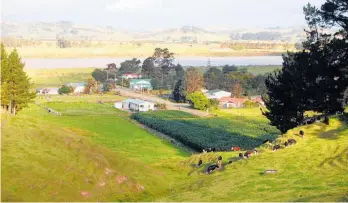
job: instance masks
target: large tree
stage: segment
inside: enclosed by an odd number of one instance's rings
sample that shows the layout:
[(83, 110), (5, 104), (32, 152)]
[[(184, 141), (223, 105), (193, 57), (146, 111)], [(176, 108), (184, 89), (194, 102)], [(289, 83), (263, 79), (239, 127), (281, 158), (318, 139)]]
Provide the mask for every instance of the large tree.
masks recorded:
[(187, 93), (192, 93), (197, 91), (201, 91), (202, 87), (203, 89), (204, 81), (203, 76), (201, 72), (197, 69), (199, 68), (190, 68), (186, 70), (185, 77), (186, 89)]
[(179, 103), (181, 102), (185, 102), (186, 100), (185, 83), (184, 79), (179, 79), (175, 85), (174, 89), (172, 93), (175, 101)]
[(141, 67), (141, 65), (140, 67), (141, 61), (138, 59), (134, 58), (131, 60), (127, 60), (121, 63), (120, 65), (120, 69), (118, 71), (119, 74), (130, 73), (138, 73)]
[(1, 81), (1, 104), (4, 110), (9, 112), (14, 115), (23, 108), (27, 106), (35, 97), (35, 93), (29, 91), (32, 86), (29, 78), (23, 69), (24, 65), (21, 60), (15, 48), (8, 57), (3, 45), (1, 45), (1, 72), (2, 76)]
[[(284, 132), (302, 123), (304, 119), (304, 112), (308, 110), (313, 110), (327, 115), (343, 111), (344, 93), (348, 85), (348, 47), (347, 28), (348, 19), (347, 15), (348, 11), (348, 4), (346, 0), (327, 0), (319, 9), (309, 4), (304, 8), (305, 17), (309, 26), (307, 33), (307, 40), (303, 44), (303, 51), (285, 56), (282, 70), (266, 79), (266, 85), (268, 89), (265, 99), (266, 106), (269, 111), (264, 113), (271, 122), (271, 123)], [(333, 27), (339, 30), (333, 33), (323, 32)]]

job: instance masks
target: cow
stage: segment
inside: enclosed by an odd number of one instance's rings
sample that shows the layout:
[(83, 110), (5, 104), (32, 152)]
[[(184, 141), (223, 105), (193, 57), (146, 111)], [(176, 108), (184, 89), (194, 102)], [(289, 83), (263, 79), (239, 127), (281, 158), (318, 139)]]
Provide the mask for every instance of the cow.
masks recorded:
[(240, 147), (238, 146), (234, 146), (230, 149), (233, 151), (240, 151)]
[(264, 141), (263, 140), (263, 144), (266, 144), (267, 142), (270, 143), (272, 142), (268, 139)]
[(289, 145), (288, 142), (285, 142), (284, 145), (286, 147)]
[(291, 145), (296, 144), (298, 142), (294, 139), (288, 139), (288, 144)]
[(244, 155), (242, 154), (244, 153), (239, 153), (239, 158), (241, 159), (245, 159)]
[(208, 167), (206, 172), (208, 173), (206, 174), (209, 174), (216, 169), (220, 167), (216, 164), (213, 165), (211, 165)]
[(228, 164), (232, 164), (232, 163), (231, 159), (228, 163)]
[(202, 165), (202, 163), (203, 163), (201, 158), (200, 158), (198, 163), (198, 167)]
[(280, 145), (276, 145), (273, 147), (273, 151), (276, 151), (280, 149)]
[(299, 133), (302, 138), (304, 138), (304, 131), (302, 130), (300, 130)]

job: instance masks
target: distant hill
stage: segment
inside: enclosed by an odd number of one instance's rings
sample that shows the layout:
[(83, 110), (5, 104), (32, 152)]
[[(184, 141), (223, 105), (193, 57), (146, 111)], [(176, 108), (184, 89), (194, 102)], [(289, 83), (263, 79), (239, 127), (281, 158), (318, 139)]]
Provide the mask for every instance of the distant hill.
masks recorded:
[(299, 42), (306, 38), (303, 28), (280, 28), (244, 29), (222, 28), (213, 28), (207, 29), (191, 26), (185, 26), (178, 28), (167, 29), (158, 31), (142, 32), (128, 31), (118, 30), (110, 26), (106, 27), (85, 25), (75, 25), (68, 21), (62, 21), (58, 22), (47, 22), (27, 23), (1, 22), (2, 37), (10, 37), (34, 40), (55, 40), (58, 38), (64, 38), (70, 40), (80, 40), (113, 41), (117, 41), (121, 42), (126, 41), (160, 41), (178, 43), (183, 43), (187, 42), (192, 43), (215, 42), (238, 41), (271, 41), (294, 42)]

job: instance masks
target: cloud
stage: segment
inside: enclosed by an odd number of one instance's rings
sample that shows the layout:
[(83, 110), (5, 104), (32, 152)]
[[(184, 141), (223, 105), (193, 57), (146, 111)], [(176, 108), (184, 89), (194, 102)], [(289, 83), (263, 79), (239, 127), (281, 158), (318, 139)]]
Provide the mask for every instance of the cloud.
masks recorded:
[(106, 10), (114, 12), (132, 11), (145, 10), (143, 9), (159, 8), (159, 10), (162, 6), (162, 0), (117, 0), (115, 3), (109, 4), (106, 5)]

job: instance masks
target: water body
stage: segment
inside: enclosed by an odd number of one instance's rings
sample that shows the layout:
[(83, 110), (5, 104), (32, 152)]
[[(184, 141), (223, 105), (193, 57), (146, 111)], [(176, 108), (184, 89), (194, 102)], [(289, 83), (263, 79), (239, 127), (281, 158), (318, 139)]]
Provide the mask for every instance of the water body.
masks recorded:
[[(210, 59), (211, 66), (234, 65), (240, 66), (245, 65), (282, 65), (282, 56), (249, 56), (247, 57), (177, 57), (174, 64), (179, 63), (183, 66), (206, 66), (209, 59)], [(72, 58), (74, 59), (68, 58), (51, 59), (43, 58), (32, 58), (22, 59), (25, 64), (25, 68), (77, 68), (96, 67), (101, 68), (106, 67), (106, 64), (113, 63), (117, 64), (119, 66), (121, 62), (131, 59), (131, 58)], [(146, 58), (140, 58), (141, 62)]]

